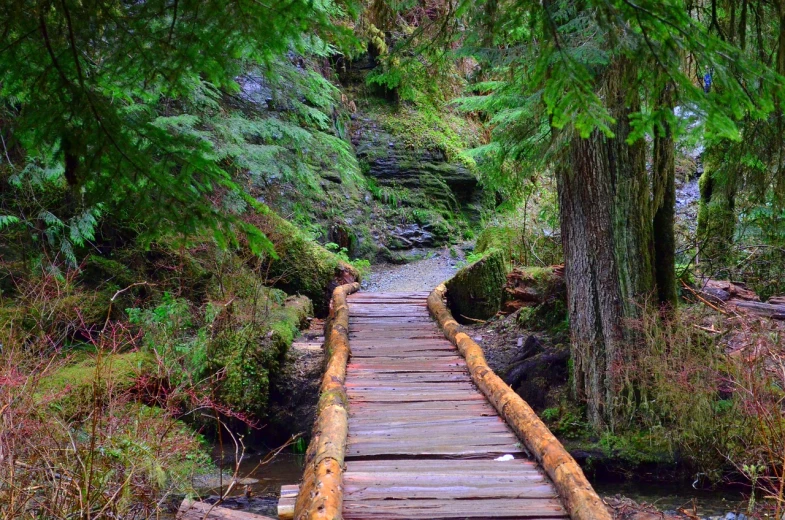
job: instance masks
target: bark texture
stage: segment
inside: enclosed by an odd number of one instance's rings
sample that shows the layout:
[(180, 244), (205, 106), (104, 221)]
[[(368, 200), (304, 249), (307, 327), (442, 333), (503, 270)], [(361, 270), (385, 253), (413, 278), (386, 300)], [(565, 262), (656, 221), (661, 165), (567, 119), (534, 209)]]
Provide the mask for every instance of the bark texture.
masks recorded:
[[(653, 165), (654, 183), (654, 204), (655, 210), (653, 222), (654, 252), (654, 261), (659, 304), (672, 308), (676, 308), (678, 297), (675, 264), (676, 243), (675, 238), (675, 205), (676, 201), (675, 178), (674, 147), (673, 133), (669, 123), (665, 122), (660, 132), (655, 136)], [(675, 86), (669, 83), (663, 89), (658, 101), (659, 109), (673, 111)]]
[(570, 140), (568, 157), (557, 170), (559, 203), (570, 321), (574, 367), (573, 388), (577, 398), (586, 402), (589, 420), (597, 428), (613, 422), (613, 397), (618, 389), (613, 366), (622, 359), (624, 346), (633, 343), (631, 332), (624, 326), (626, 319), (638, 316), (637, 302), (654, 290), (653, 246), (648, 177), (645, 168), (645, 145), (641, 139), (629, 146), (626, 141), (630, 134), (629, 114), (639, 110), (639, 102), (633, 89), (624, 89), (632, 82), (634, 67), (623, 58), (607, 69), (603, 82), (604, 95), (616, 122), (612, 127), (614, 137), (610, 138), (596, 130), (586, 139), (575, 136)]

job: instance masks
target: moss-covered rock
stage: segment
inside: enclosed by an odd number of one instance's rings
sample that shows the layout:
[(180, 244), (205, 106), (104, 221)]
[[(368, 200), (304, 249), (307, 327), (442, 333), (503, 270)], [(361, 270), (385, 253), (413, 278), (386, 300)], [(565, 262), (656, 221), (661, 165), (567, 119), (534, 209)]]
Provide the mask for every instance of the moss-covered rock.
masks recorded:
[(497, 313), (501, 307), (503, 301), (506, 278), (506, 271), (503, 252), (498, 249), (490, 249), (480, 259), (458, 271), (454, 277), (447, 282), (447, 295), (448, 303), (453, 314), (459, 321), (467, 319), (488, 319)]
[(288, 297), (282, 306), (274, 305), (270, 307), (268, 319), (262, 325), (248, 324), (241, 327), (223, 329), (215, 338), (213, 344), (215, 355), (210, 367), (212, 372), (225, 374), (219, 385), (218, 393), (221, 401), (235, 411), (258, 417), (266, 417), (271, 387), (288, 350), (307, 318), (313, 314), (313, 308), (310, 300), (302, 296)]

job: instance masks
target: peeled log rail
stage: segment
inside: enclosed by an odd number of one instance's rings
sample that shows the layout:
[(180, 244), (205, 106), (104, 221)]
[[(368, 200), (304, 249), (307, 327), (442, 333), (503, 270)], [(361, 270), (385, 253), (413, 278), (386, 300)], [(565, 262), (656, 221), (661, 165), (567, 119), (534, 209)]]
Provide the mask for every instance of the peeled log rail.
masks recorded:
[(342, 478), (348, 431), (348, 400), (345, 386), (346, 368), (350, 353), (348, 332), (349, 328), (349, 315), (346, 296), (359, 290), (359, 282), (339, 286), (333, 292), (330, 310), (330, 319), (325, 337), (325, 349), (327, 364), (323, 378), (312, 439), (306, 454), (303, 481), (295, 505), (294, 516), (295, 520), (326, 520), (341, 519), (343, 500)]
[(465, 359), (472, 379), (541, 465), (554, 483), (572, 520), (611, 520), (611, 516), (605, 506), (588, 481), (579, 466), (526, 402), (522, 399), (489, 368), (480, 347), (466, 334), (461, 329), (444, 303), (444, 299), (447, 288), (442, 283), (428, 296), (428, 308), (441, 327), (445, 335), (458, 349)]

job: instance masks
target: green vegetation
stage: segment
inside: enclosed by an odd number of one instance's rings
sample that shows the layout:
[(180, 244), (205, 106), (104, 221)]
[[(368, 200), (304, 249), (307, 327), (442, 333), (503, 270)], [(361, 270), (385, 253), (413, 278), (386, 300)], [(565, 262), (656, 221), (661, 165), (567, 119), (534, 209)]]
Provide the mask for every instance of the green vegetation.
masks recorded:
[(471, 126), (467, 120), (451, 113), (428, 106), (411, 107), (404, 105), (392, 109), (382, 105), (375, 107), (369, 112), (379, 122), (383, 129), (402, 141), (403, 146), (412, 150), (435, 150), (444, 153), (449, 160), (461, 162), (470, 168), (476, 167), (475, 161), (464, 152), (476, 145), (477, 130)]

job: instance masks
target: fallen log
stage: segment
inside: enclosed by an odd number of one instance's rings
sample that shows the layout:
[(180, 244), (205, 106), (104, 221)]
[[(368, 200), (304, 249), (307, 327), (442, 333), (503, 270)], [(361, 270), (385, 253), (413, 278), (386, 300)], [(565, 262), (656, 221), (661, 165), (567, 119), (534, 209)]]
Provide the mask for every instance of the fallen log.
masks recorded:
[(544, 268), (536, 267), (516, 267), (506, 275), (505, 293), (506, 297), (501, 311), (507, 314), (512, 313), (523, 307), (535, 307), (556, 300), (566, 300), (566, 293), (563, 266), (553, 266)]
[(540, 464), (554, 483), (567, 511), (573, 520), (611, 520), (611, 515), (584, 475), (580, 467), (526, 402), (522, 399), (489, 368), (480, 347), (466, 334), (461, 329), (444, 303), (447, 287), (442, 283), (428, 296), (428, 308), (441, 327), (446, 337), (454, 344), (465, 359), (472, 379)]
[(325, 355), (327, 363), (323, 378), (312, 439), (306, 452), (304, 475), (294, 510), (294, 519), (299, 520), (340, 520), (342, 516), (343, 493), (342, 482), (344, 460), (348, 431), (348, 400), (345, 387), (346, 368), (350, 353), (348, 333), (349, 327), (349, 315), (346, 297), (359, 289), (359, 283), (343, 284), (334, 289), (330, 305), (330, 315), (325, 336)]
[(190, 499), (184, 499), (176, 515), (176, 520), (275, 520), (269, 517), (253, 513), (230, 509), (199, 501), (195, 501)]
[(738, 302), (732, 302), (736, 307), (745, 311), (769, 318), (781, 320), (785, 320), (785, 305), (777, 305), (768, 303), (764, 303), (745, 301)]
[(735, 283), (729, 281), (708, 279), (703, 282), (701, 289), (705, 291), (707, 288), (709, 293), (721, 295), (723, 292), (727, 294), (729, 298), (735, 298), (750, 301), (760, 301), (758, 295), (754, 292), (743, 287), (741, 283)]

